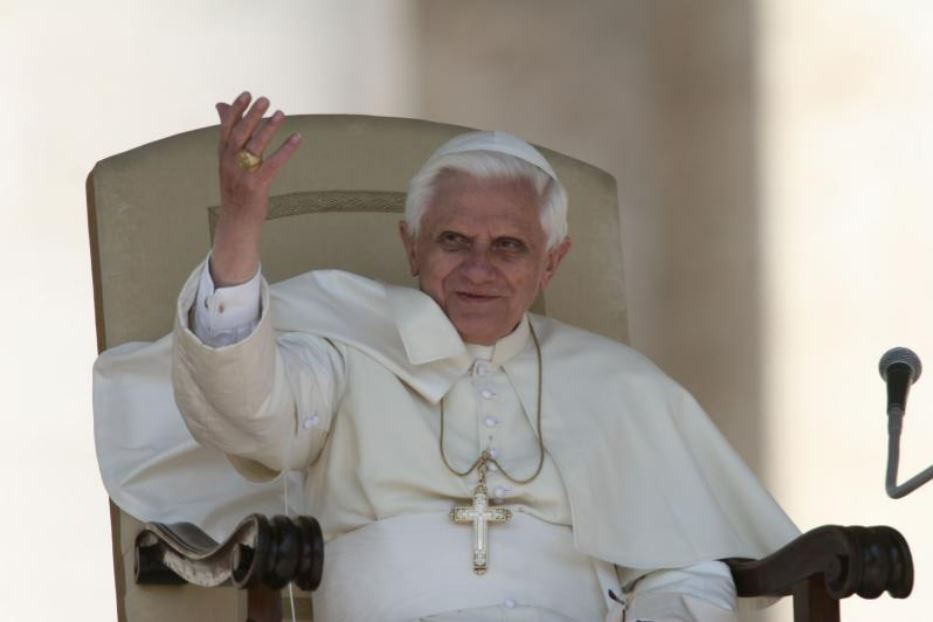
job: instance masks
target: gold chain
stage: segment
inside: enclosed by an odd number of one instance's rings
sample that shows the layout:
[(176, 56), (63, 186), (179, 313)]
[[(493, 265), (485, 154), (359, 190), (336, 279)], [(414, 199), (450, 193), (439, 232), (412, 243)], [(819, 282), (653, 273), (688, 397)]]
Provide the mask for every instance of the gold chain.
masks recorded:
[(528, 484), (536, 478), (542, 470), (544, 461), (544, 454), (543, 431), (541, 425), (541, 413), (543, 376), (541, 348), (533, 326), (529, 321), (530, 333), (536, 349), (538, 372), (537, 401), (537, 425), (539, 453), (539, 461), (536, 469), (532, 475), (525, 479), (517, 479), (509, 474), (490, 453), (488, 449), (484, 450), (467, 470), (460, 472), (453, 468), (447, 459), (444, 447), (445, 420), (444, 397), (440, 401), (440, 439), (439, 443), (441, 457), (446, 467), (457, 476), (464, 477), (477, 470), (480, 476), (481, 483), (485, 481), (486, 470), (489, 464), (495, 465), (502, 474), (511, 482), (518, 485)]

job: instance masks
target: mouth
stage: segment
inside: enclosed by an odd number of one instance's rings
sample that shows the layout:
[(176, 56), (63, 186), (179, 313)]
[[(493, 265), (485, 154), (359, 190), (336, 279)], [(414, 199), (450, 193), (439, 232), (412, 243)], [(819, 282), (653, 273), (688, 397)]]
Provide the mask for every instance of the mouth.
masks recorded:
[(500, 297), (496, 295), (483, 294), (472, 292), (456, 292), (457, 299), (467, 303), (479, 303), (490, 302), (498, 299)]

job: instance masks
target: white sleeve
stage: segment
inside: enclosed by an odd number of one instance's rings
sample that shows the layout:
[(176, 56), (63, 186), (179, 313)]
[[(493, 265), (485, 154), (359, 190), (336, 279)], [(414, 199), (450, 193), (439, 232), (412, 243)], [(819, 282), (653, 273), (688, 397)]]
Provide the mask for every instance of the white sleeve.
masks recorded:
[(193, 270), (178, 299), (173, 340), (173, 363), (172, 376), (175, 400), (189, 430), (197, 441), (223, 451), (239, 471), (250, 479), (267, 479), (286, 469), (305, 469), (317, 456), (325, 445), (335, 409), (345, 389), (346, 375), (346, 357), (342, 346), (311, 334), (299, 333), (276, 334), (271, 321), (269, 287), (259, 276), (259, 319), (251, 333), (231, 345), (211, 346), (193, 332), (189, 324), (196, 315), (193, 306), (211, 308), (210, 296), (200, 296), (205, 270), (203, 266)]
[(227, 346), (240, 342), (253, 333), (259, 321), (261, 312), (261, 269), (250, 280), (237, 286), (216, 288), (210, 272), (209, 260), (204, 262), (195, 302), (192, 323), (193, 332), (204, 344), (213, 347)]
[(737, 621), (736, 606), (736, 592), (730, 571), (724, 563), (717, 561), (707, 561), (684, 568), (656, 571), (637, 580), (627, 595), (628, 605), (625, 622), (733, 622)]

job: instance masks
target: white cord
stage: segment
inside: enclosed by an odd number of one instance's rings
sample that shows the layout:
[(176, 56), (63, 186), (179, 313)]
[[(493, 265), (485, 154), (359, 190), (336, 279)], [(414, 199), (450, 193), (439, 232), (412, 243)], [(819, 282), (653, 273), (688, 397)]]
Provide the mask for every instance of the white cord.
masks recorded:
[[(289, 473), (287, 470), (283, 473), (284, 495), (285, 513), (286, 517), (290, 517), (288, 486)], [(293, 585), (293, 583), (289, 582), (288, 586), (288, 591), (292, 622), (297, 622)]]

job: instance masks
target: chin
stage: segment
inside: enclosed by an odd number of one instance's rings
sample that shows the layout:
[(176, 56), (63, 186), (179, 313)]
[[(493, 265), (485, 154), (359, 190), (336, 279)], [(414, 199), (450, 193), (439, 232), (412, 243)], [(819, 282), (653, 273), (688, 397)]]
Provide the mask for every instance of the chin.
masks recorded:
[(492, 345), (497, 341), (511, 332), (511, 330), (502, 326), (498, 326), (499, 322), (491, 323), (487, 321), (484, 322), (475, 318), (461, 318), (451, 317), (451, 320), (458, 332), (464, 342), (480, 345)]

